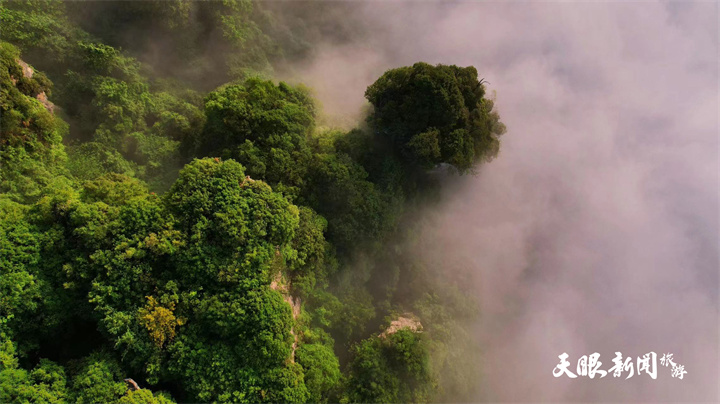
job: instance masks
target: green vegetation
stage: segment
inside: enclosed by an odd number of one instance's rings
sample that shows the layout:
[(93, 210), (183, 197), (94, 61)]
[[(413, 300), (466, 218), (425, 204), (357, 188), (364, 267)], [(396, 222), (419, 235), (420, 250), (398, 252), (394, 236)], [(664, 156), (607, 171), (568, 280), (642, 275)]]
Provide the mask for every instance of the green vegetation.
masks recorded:
[(348, 402), (428, 402), (433, 383), (429, 367), (428, 349), (421, 334), (416, 333), (406, 329), (402, 329), (388, 336), (376, 336), (365, 340), (353, 347), (354, 357), (349, 367), (349, 378), (347, 382), (347, 395), (343, 401)]
[[(307, 54), (317, 36), (298, 21), (330, 21), (316, 6), (313, 17), (243, 0), (218, 2), (162, 1), (78, 3), (37, 0), (0, 3), (4, 39), (0, 44), (0, 402), (78, 402), (159, 403), (182, 402), (421, 402), (463, 397), (468, 387), (450, 373), (464, 361), (451, 350), (468, 339), (458, 318), (475, 315), (468, 299), (453, 282), (437, 278), (410, 254), (416, 231), (413, 214), (431, 201), (438, 190), (429, 171), (445, 165), (462, 174), (497, 155), (503, 127), (473, 67), (416, 65), (388, 71), (365, 93), (374, 109), (367, 123), (350, 132), (317, 129), (319, 108), (307, 89), (271, 80), (272, 72)], [(422, 332), (405, 329), (380, 335), (394, 317), (412, 310), (424, 326)], [(156, 37), (161, 61), (147, 55)]]
[(506, 130), (493, 110), (493, 101), (484, 98), (485, 89), (477, 79), (478, 73), (474, 67), (460, 68), (456, 66), (432, 66), (425, 63), (418, 63), (410, 67), (406, 67), (390, 70), (366, 90), (366, 97), (375, 107), (371, 120), (376, 131), (389, 139), (394, 149), (407, 161), (425, 168), (431, 168), (441, 163), (449, 164), (462, 173), (470, 170), (478, 160), (489, 160), (496, 156), (499, 150), (499, 136)]

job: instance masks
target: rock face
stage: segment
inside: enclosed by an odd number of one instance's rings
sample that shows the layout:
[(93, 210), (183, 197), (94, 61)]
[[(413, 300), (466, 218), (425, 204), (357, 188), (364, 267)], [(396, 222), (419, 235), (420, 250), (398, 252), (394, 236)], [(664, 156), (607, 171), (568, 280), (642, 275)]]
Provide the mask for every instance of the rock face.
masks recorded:
[[(36, 99), (38, 99), (49, 112), (53, 113), (55, 108), (54, 104), (48, 100), (46, 93), (44, 91), (36, 95)], [(33, 68), (23, 61), (19, 59), (16, 59), (16, 62), (21, 66), (23, 75), (26, 78), (32, 78), (34, 72)], [(14, 85), (17, 81), (13, 79)]]
[(21, 67), (22, 68), (23, 76), (27, 78), (32, 78), (34, 72), (33, 68), (23, 61), (18, 59), (17, 62)]
[(389, 335), (396, 333), (398, 330), (407, 328), (414, 332), (422, 332), (422, 324), (411, 314), (407, 313), (402, 316), (398, 317), (398, 319), (392, 321), (389, 327), (379, 335), (383, 338)]
[(45, 92), (40, 92), (36, 97), (50, 113), (54, 112), (55, 105), (51, 102), (48, 99)]
[[(301, 300), (299, 297), (293, 298), (289, 292), (289, 286), (282, 272), (278, 272), (278, 273), (271, 283), (270, 288), (283, 294), (283, 299), (291, 306), (293, 319), (297, 320), (300, 315), (301, 304)], [(289, 359), (291, 363), (294, 363), (296, 350), (298, 345), (298, 336), (293, 329), (291, 329), (291, 334), (294, 339), (292, 347), (291, 355)]]

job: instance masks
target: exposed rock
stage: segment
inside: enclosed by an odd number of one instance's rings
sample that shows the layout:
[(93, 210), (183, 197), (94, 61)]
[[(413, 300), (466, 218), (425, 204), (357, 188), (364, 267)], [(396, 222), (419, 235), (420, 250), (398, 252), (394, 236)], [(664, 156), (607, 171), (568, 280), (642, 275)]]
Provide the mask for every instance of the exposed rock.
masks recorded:
[[(36, 97), (49, 112), (53, 113), (55, 108), (54, 104), (48, 100), (46, 93), (44, 91), (36, 95)], [(26, 78), (32, 78), (34, 73), (33, 68), (23, 61), (19, 59), (16, 59), (16, 62), (21, 66), (23, 75)], [(17, 84), (17, 80), (11, 77), (12, 84)]]
[(402, 316), (398, 317), (398, 319), (392, 321), (389, 327), (379, 335), (382, 339), (388, 335), (395, 334), (398, 330), (407, 328), (414, 332), (422, 332), (422, 324), (411, 314), (407, 313)]
[[(242, 181), (240, 184), (241, 187), (243, 187), (251, 183), (253, 183), (255, 182), (248, 174)], [(216, 158), (216, 162), (220, 160)]]
[(33, 68), (23, 61), (19, 59), (16, 59), (16, 62), (21, 66), (23, 74), (24, 77), (28, 78), (32, 78), (34, 72)]
[(36, 97), (50, 113), (54, 112), (55, 105), (51, 102), (48, 99), (45, 92), (40, 92)]
[(135, 391), (140, 390), (140, 388), (136, 382), (132, 379), (131, 378), (127, 378), (123, 380), (128, 384), (128, 387)]
[[(275, 290), (281, 293), (285, 302), (286, 302), (291, 306), (293, 319), (296, 320), (300, 317), (301, 301), (300, 297), (294, 298), (289, 294), (289, 284), (286, 280), (281, 271), (280, 270), (270, 284), (271, 289)], [(298, 345), (298, 336), (294, 331), (293, 327), (290, 332), (294, 339), (290, 358), (290, 362), (294, 364), (296, 350)]]

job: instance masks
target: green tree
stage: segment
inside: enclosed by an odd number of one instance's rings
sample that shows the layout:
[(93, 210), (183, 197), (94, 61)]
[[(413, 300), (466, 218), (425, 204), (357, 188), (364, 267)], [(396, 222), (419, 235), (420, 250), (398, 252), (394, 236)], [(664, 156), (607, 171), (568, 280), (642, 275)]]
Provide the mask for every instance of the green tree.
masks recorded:
[(406, 161), (424, 168), (431, 168), (442, 163), (449, 164), (462, 173), (470, 171), (476, 161), (493, 159), (497, 154), (499, 149), (499, 136), (504, 133), (505, 127), (500, 123), (498, 114), (493, 109), (493, 102), (485, 97), (485, 87), (478, 79), (477, 70), (473, 67), (462, 68), (452, 65), (440, 65), (434, 66), (424, 63), (417, 63), (412, 66), (389, 70), (366, 90), (365, 96), (375, 107), (370, 119), (371, 125), (379, 137), (386, 138)]
[(65, 370), (60, 366), (48, 360), (42, 360), (34, 369), (29, 372), (19, 367), (14, 345), (4, 334), (0, 333), (0, 402), (46, 403), (62, 403), (68, 401), (68, 390), (66, 384)]
[(169, 211), (177, 218), (180, 231), (188, 235), (187, 246), (180, 252), (177, 270), (189, 281), (195, 285), (211, 288), (215, 285), (255, 282), (266, 285), (270, 283), (270, 263), (276, 255), (293, 260), (298, 253), (288, 244), (293, 238), (299, 222), (299, 213), (297, 208), (263, 182), (246, 178), (243, 166), (232, 160), (222, 162), (214, 159), (194, 160), (182, 170), (179, 177), (166, 196)]
[(215, 156), (235, 159), (245, 166), (248, 174), (255, 179), (261, 179), (270, 184), (278, 191), (295, 197), (304, 186), (311, 152), (306, 140), (313, 130), (315, 114), (315, 106), (307, 91), (301, 88), (295, 88), (283, 83), (276, 85), (269, 81), (252, 78), (243, 83), (225, 86), (209, 94), (205, 101), (205, 112), (207, 120), (196, 154), (203, 156)]
[(304, 368), (305, 382), (309, 392), (309, 401), (317, 403), (327, 402), (329, 392), (334, 389), (339, 381), (341, 376), (338, 359), (333, 352), (331, 346), (320, 344), (303, 344), (298, 349), (296, 353), (296, 361)]
[(161, 392), (153, 394), (153, 392), (147, 389), (141, 389), (139, 390), (129, 391), (116, 402), (119, 404), (171, 404), (175, 402), (165, 393)]
[(349, 377), (344, 401), (355, 402), (429, 402), (435, 383), (430, 373), (428, 348), (426, 342), (421, 334), (406, 329), (402, 329), (386, 336), (378, 336), (367, 339), (354, 346), (352, 351), (354, 356), (349, 366)]
[(128, 388), (122, 380), (122, 372), (118, 364), (108, 356), (104, 354), (95, 354), (83, 360), (80, 364), (80, 369), (76, 375), (72, 378), (72, 387), (75, 393), (75, 400), (77, 404), (86, 403), (104, 403), (115, 402), (126, 392)]
[(47, 99), (52, 83), (39, 73), (28, 74), (33, 68), (21, 66), (20, 54), (17, 48), (4, 41), (0, 43), (0, 116), (0, 130), (3, 134), (0, 138), (0, 192), (16, 201), (25, 203), (36, 201), (48, 185), (67, 174), (64, 165), (67, 157), (62, 142), (62, 135), (67, 132), (67, 125), (53, 114), (40, 99)]

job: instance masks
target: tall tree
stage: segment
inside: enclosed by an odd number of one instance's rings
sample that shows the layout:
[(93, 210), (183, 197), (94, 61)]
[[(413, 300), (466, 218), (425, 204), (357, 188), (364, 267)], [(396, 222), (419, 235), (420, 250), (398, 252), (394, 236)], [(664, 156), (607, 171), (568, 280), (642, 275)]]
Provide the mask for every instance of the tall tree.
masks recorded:
[(462, 173), (470, 171), (476, 161), (493, 159), (499, 151), (499, 136), (505, 132), (505, 127), (499, 120), (499, 116), (493, 109), (493, 102), (485, 97), (485, 87), (478, 79), (477, 70), (473, 67), (460, 68), (454, 65), (441, 65), (433, 66), (426, 63), (417, 63), (412, 66), (389, 70), (367, 89), (365, 96), (375, 107), (370, 119), (371, 125), (377, 134), (391, 142), (396, 150), (406, 161), (424, 168), (431, 168), (442, 163), (449, 164)]

